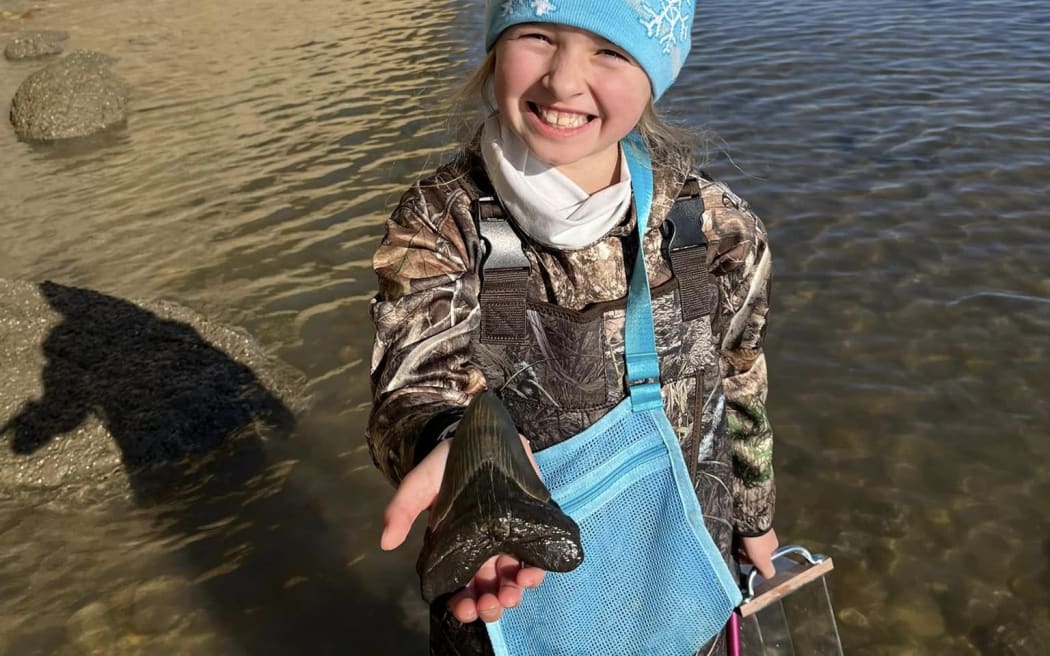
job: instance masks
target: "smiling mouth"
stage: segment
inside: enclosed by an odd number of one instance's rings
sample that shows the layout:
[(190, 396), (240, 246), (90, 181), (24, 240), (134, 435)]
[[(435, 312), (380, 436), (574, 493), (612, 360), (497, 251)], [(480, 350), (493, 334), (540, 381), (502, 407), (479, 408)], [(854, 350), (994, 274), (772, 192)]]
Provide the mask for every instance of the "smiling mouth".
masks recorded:
[(542, 122), (551, 127), (563, 129), (572, 129), (581, 127), (598, 117), (592, 115), (583, 113), (559, 111), (544, 107), (532, 102), (528, 102), (527, 104), (531, 112), (539, 118)]

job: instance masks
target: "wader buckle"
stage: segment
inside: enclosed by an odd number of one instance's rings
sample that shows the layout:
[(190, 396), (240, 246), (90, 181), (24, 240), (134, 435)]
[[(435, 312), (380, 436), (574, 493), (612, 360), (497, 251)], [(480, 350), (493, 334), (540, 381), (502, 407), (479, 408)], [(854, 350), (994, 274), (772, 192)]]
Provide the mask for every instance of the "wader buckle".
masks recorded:
[(712, 313), (717, 305), (718, 292), (708, 268), (707, 258), (709, 242), (702, 228), (704, 206), (697, 179), (690, 177), (683, 185), (682, 191), (661, 227), (661, 232), (664, 238), (664, 255), (669, 262), (679, 289), (683, 320), (693, 320)]
[(504, 343), (521, 341), (526, 336), (526, 300), (530, 263), (523, 250), (521, 240), (510, 224), (499, 202), (494, 197), (481, 197), (474, 202), (472, 212), (477, 224), (483, 250), (480, 269), (481, 285), (479, 300), (481, 311), (480, 342), (485, 343)]

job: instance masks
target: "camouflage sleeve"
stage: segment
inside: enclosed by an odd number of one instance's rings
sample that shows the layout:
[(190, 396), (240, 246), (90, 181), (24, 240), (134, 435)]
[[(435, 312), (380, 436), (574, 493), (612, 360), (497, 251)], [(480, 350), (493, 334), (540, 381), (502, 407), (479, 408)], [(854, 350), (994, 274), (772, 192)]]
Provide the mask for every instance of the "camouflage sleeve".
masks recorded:
[(771, 258), (765, 229), (761, 221), (746, 204), (721, 183), (711, 183), (705, 191), (705, 221), (710, 220), (718, 240), (712, 266), (720, 285), (721, 303), (717, 322), (721, 337), (720, 356), (733, 465), (734, 528), (742, 536), (760, 535), (772, 528), (775, 500), (774, 477), (772, 463), (773, 433), (766, 413), (767, 375), (763, 344), (769, 305), (771, 278)]
[(469, 212), (469, 202), (463, 189), (450, 185), (419, 183), (407, 192), (387, 223), (385, 235), (372, 260), (380, 288), (370, 308), (376, 332), (371, 365), (373, 403), (366, 434), (372, 458), (385, 477), (395, 486), (433, 444), (425, 444), (430, 434), (440, 432), (483, 384), (481, 373), (469, 365), (470, 337), (478, 318), (477, 238)]

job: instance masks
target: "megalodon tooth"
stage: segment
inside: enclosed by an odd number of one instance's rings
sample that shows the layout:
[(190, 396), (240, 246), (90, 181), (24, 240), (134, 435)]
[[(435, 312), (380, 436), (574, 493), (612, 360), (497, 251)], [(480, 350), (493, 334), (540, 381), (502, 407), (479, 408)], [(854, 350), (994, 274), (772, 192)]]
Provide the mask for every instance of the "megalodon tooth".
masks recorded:
[(540, 479), (523, 446), (512, 418), (494, 393), (486, 391), (477, 395), (468, 406), (454, 434), (440, 488), (432, 508), (422, 550), (417, 563), (423, 598), (430, 602), (442, 595), (463, 588), (491, 556), (502, 553), (512, 555), (528, 565), (555, 572), (569, 572), (583, 561), (583, 553), (578, 525), (560, 509)]

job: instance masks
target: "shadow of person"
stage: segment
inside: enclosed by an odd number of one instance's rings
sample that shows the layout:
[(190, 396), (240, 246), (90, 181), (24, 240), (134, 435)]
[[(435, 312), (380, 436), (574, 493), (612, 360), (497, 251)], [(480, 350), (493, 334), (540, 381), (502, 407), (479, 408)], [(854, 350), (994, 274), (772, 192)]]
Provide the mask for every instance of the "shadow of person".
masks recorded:
[(80, 426), (92, 414), (101, 420), (118, 445), (131, 487), (140, 503), (170, 497), (184, 465), (196, 457), (230, 447), (242, 437), (248, 446), (263, 433), (289, 434), (294, 424), (294, 414), (258, 380), (254, 372), (205, 340), (193, 327), (180, 321), (166, 320), (131, 302), (96, 292), (45, 282), (38, 287), (46, 301), (63, 319), (49, 334), (42, 347), (48, 362), (43, 372), (44, 398), (27, 403), (3, 430), (13, 436), (9, 447), (17, 454), (32, 454), (55, 438)]
[[(403, 613), (396, 605), (366, 595), (347, 567), (349, 527), (334, 527), (324, 517), (324, 500), (295, 478), (294, 441), (276, 439), (292, 432), (296, 416), (251, 369), (210, 343), (190, 324), (160, 316), (131, 302), (96, 292), (47, 282), (38, 285), (43, 298), (62, 317), (44, 340), (43, 397), (25, 403), (2, 430), (12, 451), (28, 458), (56, 439), (65, 439), (94, 415), (116, 442), (135, 504), (145, 509), (159, 530), (157, 544), (172, 545), (162, 564), (150, 565), (149, 576), (157, 580), (173, 576), (189, 585), (193, 608), (162, 608), (152, 615), (165, 617), (156, 631), (172, 633), (180, 615), (206, 615), (209, 627), (237, 647), (220, 651), (257, 654), (398, 653), (418, 638), (399, 631), (375, 631)], [(244, 340), (242, 335), (225, 329), (225, 339)], [(161, 607), (173, 601), (160, 596)]]

